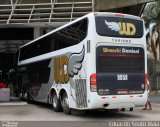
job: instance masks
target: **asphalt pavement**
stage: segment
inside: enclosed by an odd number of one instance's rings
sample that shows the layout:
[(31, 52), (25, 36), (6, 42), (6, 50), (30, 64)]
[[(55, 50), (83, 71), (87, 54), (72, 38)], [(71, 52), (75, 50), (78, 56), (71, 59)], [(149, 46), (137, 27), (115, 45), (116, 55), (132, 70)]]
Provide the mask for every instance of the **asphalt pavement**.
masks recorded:
[[(18, 97), (11, 96), (10, 99), (10, 101), (8, 102), (0, 102), (0, 105), (24, 105), (28, 102), (21, 101)], [(160, 103), (160, 94), (155, 94), (153, 95), (149, 95), (149, 99), (151, 102), (152, 103)]]
[(28, 103), (24, 101), (19, 100), (21, 99), (20, 98), (12, 96), (10, 97), (10, 101), (8, 101), (0, 102), (0, 106), (13, 106), (16, 105), (14, 106), (18, 105), (16, 106), (21, 105), (26, 105)]
[[(146, 126), (139, 126), (142, 127), (160, 127), (160, 116), (160, 95), (150, 95), (149, 98), (151, 100), (152, 104), (152, 110), (142, 110), (143, 107), (135, 107), (132, 113), (127, 108), (125, 112), (120, 111), (115, 112), (101, 111), (92, 111), (84, 113), (74, 113), (74, 111), (72, 115), (67, 115), (62, 112), (54, 112), (51, 107), (51, 106), (39, 103), (27, 104), (27, 102), (22, 101), (18, 98), (14, 97), (11, 97), (10, 102), (6, 102), (0, 103), (0, 127), (45, 127), (76, 127), (108, 127), (109, 122), (112, 122), (111, 123), (110, 127), (112, 127), (115, 125), (112, 125), (114, 121), (129, 121), (131, 124), (135, 122), (134, 127), (139, 127), (138, 126), (141, 121)], [(153, 126), (149, 125), (147, 121), (159, 122)], [(6, 106), (1, 105), (6, 103)], [(139, 123), (135, 123), (138, 121)]]
[(153, 103), (160, 103), (160, 95), (150, 95), (149, 98), (149, 100)]

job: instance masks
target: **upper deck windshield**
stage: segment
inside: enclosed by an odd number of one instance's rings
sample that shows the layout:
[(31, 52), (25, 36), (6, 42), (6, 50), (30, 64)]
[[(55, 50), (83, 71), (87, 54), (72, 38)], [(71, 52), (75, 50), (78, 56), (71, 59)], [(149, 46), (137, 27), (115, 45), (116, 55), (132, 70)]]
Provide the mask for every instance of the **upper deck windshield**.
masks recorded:
[(99, 35), (103, 36), (116, 37), (133, 38), (141, 38), (143, 35), (143, 21), (134, 19), (127, 18), (121, 17), (113, 17), (101, 16), (97, 16), (95, 17), (96, 25), (96, 30)]

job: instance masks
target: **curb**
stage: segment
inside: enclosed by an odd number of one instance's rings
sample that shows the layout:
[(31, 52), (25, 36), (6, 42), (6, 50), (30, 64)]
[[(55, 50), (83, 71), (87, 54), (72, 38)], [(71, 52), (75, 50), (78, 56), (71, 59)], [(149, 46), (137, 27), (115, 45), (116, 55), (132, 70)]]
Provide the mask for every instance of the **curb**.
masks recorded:
[(0, 106), (13, 106), (26, 105), (29, 103), (25, 102), (0, 102)]

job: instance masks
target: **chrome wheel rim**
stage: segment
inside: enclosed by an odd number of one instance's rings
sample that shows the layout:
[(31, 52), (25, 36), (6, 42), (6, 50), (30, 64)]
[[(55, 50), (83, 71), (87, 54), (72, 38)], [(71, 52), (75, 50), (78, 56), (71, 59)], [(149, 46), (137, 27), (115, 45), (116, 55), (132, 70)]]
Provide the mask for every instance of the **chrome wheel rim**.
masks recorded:
[(53, 97), (53, 104), (52, 102), (54, 108), (55, 107), (57, 106), (57, 98), (55, 94)]
[(62, 104), (64, 109), (68, 109), (69, 108), (68, 97), (66, 95), (63, 99)]

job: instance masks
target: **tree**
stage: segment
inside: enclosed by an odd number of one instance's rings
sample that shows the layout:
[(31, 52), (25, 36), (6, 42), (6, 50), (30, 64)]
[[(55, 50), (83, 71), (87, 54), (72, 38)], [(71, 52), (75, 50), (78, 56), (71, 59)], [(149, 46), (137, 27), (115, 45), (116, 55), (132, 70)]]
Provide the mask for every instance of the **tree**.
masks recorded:
[[(148, 4), (145, 9), (143, 15), (145, 22), (146, 27), (148, 28), (150, 23), (155, 23), (155, 24), (152, 29), (148, 34), (149, 34), (147, 40), (148, 38), (148, 40), (150, 44), (149, 44), (152, 50), (155, 60), (156, 64), (157, 62), (160, 63), (160, 54), (159, 54), (160, 52), (160, 0), (156, 0), (155, 2), (151, 3)], [(158, 47), (158, 51), (157, 49)], [(158, 57), (159, 56), (159, 59)]]
[[(160, 5), (160, 0), (156, 0), (155, 2), (147, 4), (147, 5), (144, 11), (143, 15), (145, 22), (146, 28), (149, 28), (149, 24), (154, 23), (154, 25), (147, 35), (146, 37), (149, 45), (149, 47), (151, 50), (155, 59), (155, 67), (156, 67), (153, 71), (153, 76), (157, 76), (155, 77), (150, 79), (152, 83), (153, 84), (157, 83), (157, 91), (159, 88), (159, 83), (160, 77), (158, 77), (158, 67), (159, 64), (160, 65)], [(160, 69), (160, 66), (159, 68)]]

